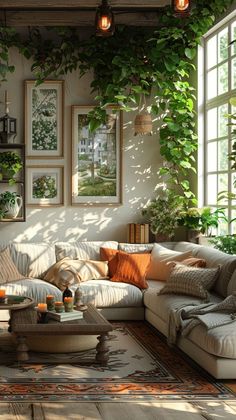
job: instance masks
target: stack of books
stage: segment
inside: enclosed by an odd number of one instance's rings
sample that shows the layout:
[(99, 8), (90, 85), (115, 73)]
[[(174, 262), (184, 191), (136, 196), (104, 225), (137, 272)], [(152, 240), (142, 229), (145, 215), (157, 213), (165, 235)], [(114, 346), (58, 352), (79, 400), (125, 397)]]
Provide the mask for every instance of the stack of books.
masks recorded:
[(79, 311), (66, 312), (58, 313), (54, 311), (48, 311), (47, 314), (48, 318), (50, 318), (60, 322), (67, 321), (75, 320), (79, 319), (83, 319), (83, 312)]
[(131, 223), (129, 224), (128, 225), (128, 242), (131, 243), (149, 243), (149, 224), (139, 224)]

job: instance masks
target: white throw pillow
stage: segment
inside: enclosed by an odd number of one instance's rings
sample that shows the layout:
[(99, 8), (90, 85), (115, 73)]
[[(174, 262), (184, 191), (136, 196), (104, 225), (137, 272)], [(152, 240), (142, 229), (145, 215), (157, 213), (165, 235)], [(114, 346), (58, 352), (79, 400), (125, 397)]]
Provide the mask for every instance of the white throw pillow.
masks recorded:
[(166, 281), (169, 276), (170, 271), (170, 267), (166, 264), (171, 261), (181, 261), (192, 256), (192, 251), (180, 252), (174, 251), (164, 247), (156, 243), (155, 243), (152, 250), (151, 255), (151, 261), (146, 277), (147, 279), (163, 281)]

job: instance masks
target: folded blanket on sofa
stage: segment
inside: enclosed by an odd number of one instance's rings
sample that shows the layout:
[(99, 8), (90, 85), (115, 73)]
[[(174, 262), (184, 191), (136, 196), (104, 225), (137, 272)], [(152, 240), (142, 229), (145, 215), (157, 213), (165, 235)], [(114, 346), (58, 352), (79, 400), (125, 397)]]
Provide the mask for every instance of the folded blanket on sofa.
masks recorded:
[(216, 304), (210, 303), (199, 305), (195, 304), (189, 305), (189, 304), (176, 310), (172, 310), (169, 315), (168, 332), (168, 342), (170, 345), (175, 344), (178, 336), (180, 333), (183, 336), (187, 336), (195, 326), (200, 324), (204, 325), (207, 330), (231, 323), (236, 321), (236, 294), (232, 294), (225, 299), (221, 302)]

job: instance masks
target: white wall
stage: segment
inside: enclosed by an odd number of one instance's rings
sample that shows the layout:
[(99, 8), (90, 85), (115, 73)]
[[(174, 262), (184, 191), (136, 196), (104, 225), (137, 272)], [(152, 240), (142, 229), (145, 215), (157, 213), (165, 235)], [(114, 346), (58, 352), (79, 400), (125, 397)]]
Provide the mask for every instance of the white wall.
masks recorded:
[[(72, 241), (76, 239), (85, 240), (104, 240), (111, 239), (125, 242), (127, 238), (127, 223), (142, 221), (140, 208), (151, 198), (155, 196), (154, 190), (158, 182), (157, 172), (160, 162), (158, 134), (156, 133), (152, 136), (134, 137), (133, 130), (134, 113), (124, 113), (123, 140), (123, 204), (117, 207), (75, 207), (70, 205), (71, 170), (70, 166), (71, 156), (71, 105), (93, 105), (94, 101), (90, 93), (90, 82), (93, 76), (87, 75), (79, 80), (77, 71), (65, 78), (64, 142), (64, 159), (53, 159), (53, 164), (64, 164), (64, 188), (65, 196), (64, 200), (65, 206), (59, 207), (41, 208), (27, 208), (26, 217), (26, 222), (0, 222), (0, 243), (6, 243), (10, 240), (23, 241), (47, 241), (68, 240)], [(8, 82), (0, 85), (0, 101), (4, 102), (4, 93), (7, 88), (12, 103), (10, 107), (10, 115), (17, 118), (18, 134), (16, 141), (24, 142), (24, 80), (32, 79), (30, 68), (31, 63), (22, 57), (21, 57), (14, 48), (11, 52), (11, 61), (16, 67), (16, 71), (8, 77)], [(27, 164), (46, 164), (46, 160), (27, 160)], [(0, 107), (0, 114), (4, 115), (4, 108), (3, 102)]]

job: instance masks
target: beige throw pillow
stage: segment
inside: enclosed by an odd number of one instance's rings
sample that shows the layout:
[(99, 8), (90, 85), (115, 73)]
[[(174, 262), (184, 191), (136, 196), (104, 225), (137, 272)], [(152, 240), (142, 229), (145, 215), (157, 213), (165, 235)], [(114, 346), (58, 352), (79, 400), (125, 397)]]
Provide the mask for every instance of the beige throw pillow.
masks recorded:
[(3, 284), (19, 280), (24, 278), (19, 272), (12, 259), (9, 252), (8, 248), (5, 248), (4, 250), (0, 252), (0, 284)]
[(108, 278), (108, 261), (79, 260), (74, 260), (66, 257), (54, 264), (48, 271), (43, 279), (57, 286), (59, 289), (64, 290), (65, 287), (69, 285), (86, 281), (94, 279)]
[(155, 280), (166, 281), (169, 276), (170, 272), (170, 268), (168, 267), (167, 263), (171, 261), (182, 261), (192, 256), (191, 251), (187, 251), (183, 253), (171, 250), (160, 245), (155, 243), (152, 250), (151, 255), (151, 260), (149, 268), (146, 277), (148, 279)]
[(186, 266), (179, 264), (174, 263), (169, 263), (171, 270), (169, 278), (166, 283), (166, 284), (159, 292), (159, 294), (181, 294), (193, 296), (208, 301), (208, 292), (213, 286), (219, 275), (221, 266), (214, 268), (210, 269), (206, 268), (198, 268)]

